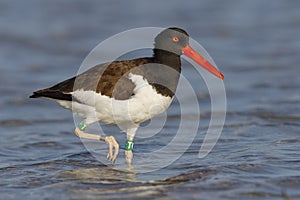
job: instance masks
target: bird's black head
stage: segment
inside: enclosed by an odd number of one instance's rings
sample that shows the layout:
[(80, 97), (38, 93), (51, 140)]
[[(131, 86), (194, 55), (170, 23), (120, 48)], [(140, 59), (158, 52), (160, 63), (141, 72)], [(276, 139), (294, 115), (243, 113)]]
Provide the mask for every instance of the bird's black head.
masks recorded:
[(224, 79), (224, 75), (220, 71), (189, 45), (189, 36), (186, 31), (179, 28), (171, 27), (173, 28), (168, 28), (164, 30), (157, 35), (155, 39), (154, 49), (154, 53), (153, 57), (157, 59), (161, 63), (171, 66), (176, 67), (179, 71), (181, 67), (180, 59), (180, 55), (184, 55), (188, 57), (201, 66), (219, 78)]
[(185, 46), (189, 45), (189, 36), (186, 31), (185, 31), (182, 29), (174, 27), (170, 28), (168, 28), (164, 30), (157, 35), (155, 39), (155, 45), (154, 43), (155, 49), (157, 49), (165, 51), (172, 53), (174, 53), (178, 55), (182, 55), (182, 48), (187, 47)]

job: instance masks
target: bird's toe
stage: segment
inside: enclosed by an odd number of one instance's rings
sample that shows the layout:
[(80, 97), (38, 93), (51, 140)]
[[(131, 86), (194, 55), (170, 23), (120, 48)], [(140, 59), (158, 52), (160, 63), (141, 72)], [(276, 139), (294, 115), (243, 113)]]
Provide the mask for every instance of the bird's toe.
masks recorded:
[(113, 162), (114, 163), (118, 155), (119, 151), (119, 145), (113, 136), (108, 136), (106, 137), (105, 138), (105, 142), (109, 145), (109, 149), (108, 153), (107, 158)]

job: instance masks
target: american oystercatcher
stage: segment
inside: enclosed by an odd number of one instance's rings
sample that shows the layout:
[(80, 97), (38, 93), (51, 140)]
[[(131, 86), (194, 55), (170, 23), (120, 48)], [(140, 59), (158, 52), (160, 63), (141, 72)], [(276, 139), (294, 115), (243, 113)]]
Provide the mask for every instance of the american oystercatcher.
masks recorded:
[(144, 122), (150, 119), (154, 116), (162, 113), (168, 108), (172, 101), (178, 83), (181, 70), (181, 62), (180, 57), (182, 54), (190, 58), (216, 76), (224, 80), (223, 74), (204, 58), (189, 46), (189, 36), (186, 31), (179, 28), (167, 28), (157, 35), (154, 42), (153, 56), (129, 60), (117, 61), (97, 65), (79, 75), (59, 83), (51, 87), (34, 92), (30, 98), (37, 98), (42, 97), (56, 101), (61, 106), (72, 111), (84, 119), (75, 129), (75, 133), (78, 137), (88, 139), (105, 141), (109, 145), (108, 159), (114, 162), (119, 152), (119, 145), (113, 136), (104, 136), (88, 133), (84, 131), (91, 123), (100, 122), (107, 124), (117, 124), (126, 134), (127, 138), (125, 146), (126, 163), (131, 164), (133, 156), (133, 142), (135, 135), (140, 123)]

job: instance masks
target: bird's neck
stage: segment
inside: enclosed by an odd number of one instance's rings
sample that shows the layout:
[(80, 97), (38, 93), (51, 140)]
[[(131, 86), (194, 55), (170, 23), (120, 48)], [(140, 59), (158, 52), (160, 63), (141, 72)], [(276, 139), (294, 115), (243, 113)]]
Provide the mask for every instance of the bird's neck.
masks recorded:
[(166, 51), (158, 49), (154, 49), (154, 53), (152, 58), (151, 59), (152, 62), (160, 65), (153, 65), (145, 70), (145, 75), (150, 84), (155, 88), (157, 92), (165, 96), (168, 96), (173, 97), (175, 93), (177, 86), (181, 70), (181, 63), (180, 56), (176, 54)]
[(154, 49), (153, 52), (154, 52), (153, 57), (154, 61), (157, 63), (166, 65), (174, 69), (178, 72), (180, 73), (181, 71), (181, 64), (180, 55), (178, 55), (174, 53), (160, 49)]

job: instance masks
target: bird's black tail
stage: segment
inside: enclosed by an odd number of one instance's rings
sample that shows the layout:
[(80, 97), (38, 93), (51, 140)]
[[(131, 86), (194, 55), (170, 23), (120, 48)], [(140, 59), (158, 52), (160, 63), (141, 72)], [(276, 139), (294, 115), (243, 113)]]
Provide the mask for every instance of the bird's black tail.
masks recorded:
[(72, 101), (72, 96), (71, 94), (67, 94), (60, 91), (47, 89), (42, 89), (44, 90), (39, 90), (35, 92), (30, 96), (28, 97), (31, 98), (38, 98), (43, 97), (53, 99), (61, 100)]
[(28, 97), (31, 98), (36, 98), (43, 97), (41, 95), (36, 92), (35, 92), (30, 96)]

